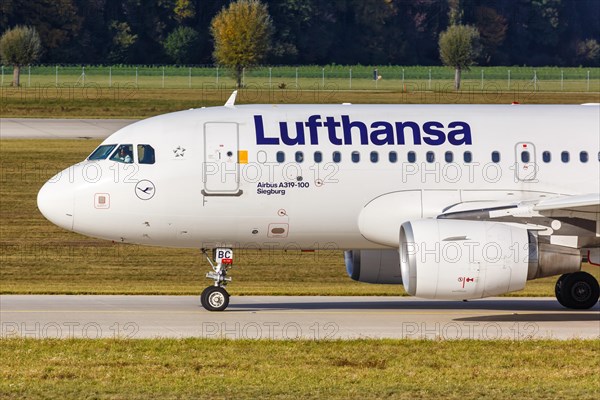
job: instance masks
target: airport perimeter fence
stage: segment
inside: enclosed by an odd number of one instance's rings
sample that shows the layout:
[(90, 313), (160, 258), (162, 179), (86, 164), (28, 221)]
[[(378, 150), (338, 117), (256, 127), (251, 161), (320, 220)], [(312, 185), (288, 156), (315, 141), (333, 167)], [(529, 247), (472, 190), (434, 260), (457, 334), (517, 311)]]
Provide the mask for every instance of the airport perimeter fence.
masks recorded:
[[(434, 66), (330, 66), (263, 66), (243, 70), (242, 79), (244, 87), (259, 89), (349, 90), (453, 91), (454, 70), (448, 67)], [(120, 87), (127, 86), (144, 89), (188, 89), (235, 88), (235, 82), (229, 69), (217, 66), (180, 66), (116, 65), (112, 66), (76, 65), (37, 65), (21, 67), (21, 87), (59, 86), (88, 87)], [(481, 91), (497, 91), (501, 90), (528, 91), (600, 92), (600, 68), (520, 67), (474, 67), (462, 73), (462, 90)], [(12, 66), (1, 66), (1, 77), (0, 86), (7, 87), (12, 81)]]

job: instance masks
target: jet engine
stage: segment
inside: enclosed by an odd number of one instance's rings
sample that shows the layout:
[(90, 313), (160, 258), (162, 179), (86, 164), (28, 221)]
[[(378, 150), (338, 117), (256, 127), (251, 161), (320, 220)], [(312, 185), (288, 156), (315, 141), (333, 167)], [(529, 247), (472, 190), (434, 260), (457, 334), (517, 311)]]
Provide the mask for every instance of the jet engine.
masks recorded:
[(402, 280), (405, 288), (409, 294), (420, 297), (436, 299), (471, 299), (493, 296), (523, 289), (527, 280), (560, 274), (574, 272), (580, 270), (581, 256), (577, 249), (543, 243), (538, 243), (537, 235), (529, 230), (523, 225), (481, 221), (443, 220), (430, 219), (405, 222), (400, 229), (400, 260)]
[(388, 250), (350, 250), (345, 252), (345, 262), (348, 275), (354, 280), (367, 283), (390, 284), (402, 284), (402, 279), (400, 265), (399, 255), (398, 251), (394, 249)]

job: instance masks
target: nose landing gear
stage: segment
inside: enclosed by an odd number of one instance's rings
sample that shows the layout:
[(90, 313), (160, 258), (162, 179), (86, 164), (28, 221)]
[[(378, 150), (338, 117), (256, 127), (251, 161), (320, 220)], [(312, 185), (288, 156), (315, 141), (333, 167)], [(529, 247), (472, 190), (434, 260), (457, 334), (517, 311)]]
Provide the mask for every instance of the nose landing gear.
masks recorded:
[(222, 311), (226, 309), (229, 304), (229, 300), (230, 296), (224, 287), (232, 280), (227, 275), (228, 270), (232, 267), (233, 261), (233, 251), (230, 249), (219, 248), (214, 250), (214, 262), (209, 256), (205, 248), (202, 252), (211, 266), (213, 271), (207, 273), (206, 277), (213, 280), (214, 284), (204, 289), (200, 297), (201, 304), (207, 311)]

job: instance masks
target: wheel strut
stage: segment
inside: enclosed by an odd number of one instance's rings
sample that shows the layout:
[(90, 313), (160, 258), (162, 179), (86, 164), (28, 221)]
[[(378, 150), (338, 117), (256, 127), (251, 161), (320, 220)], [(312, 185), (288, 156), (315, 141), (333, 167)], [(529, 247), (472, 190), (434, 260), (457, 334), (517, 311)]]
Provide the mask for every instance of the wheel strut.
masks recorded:
[(226, 309), (229, 303), (230, 296), (224, 287), (232, 280), (227, 276), (228, 270), (233, 266), (233, 250), (225, 248), (218, 248), (213, 251), (213, 260), (208, 254), (206, 249), (201, 250), (213, 270), (206, 274), (206, 278), (213, 280), (213, 284), (204, 289), (200, 297), (201, 304), (207, 311), (222, 311)]

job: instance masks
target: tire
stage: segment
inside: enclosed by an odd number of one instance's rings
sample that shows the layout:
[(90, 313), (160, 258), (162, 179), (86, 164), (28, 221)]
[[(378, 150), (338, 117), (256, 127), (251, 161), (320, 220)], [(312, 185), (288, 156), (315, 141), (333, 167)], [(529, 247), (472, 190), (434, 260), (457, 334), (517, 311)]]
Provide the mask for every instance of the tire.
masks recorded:
[(556, 298), (560, 304), (564, 307), (569, 307), (565, 304), (564, 295), (563, 297), (564, 292), (563, 287), (564, 289), (564, 283), (565, 279), (571, 274), (564, 274), (560, 276), (555, 285), (555, 294)]
[(222, 311), (226, 309), (229, 303), (229, 294), (224, 288), (215, 286), (210, 286), (205, 289), (202, 294), (201, 299), (202, 304), (205, 309), (209, 311)]
[(202, 292), (200, 296), (200, 302), (203, 307), (206, 308), (205, 303), (206, 305), (206, 297), (207, 293), (215, 286), (207, 286)]
[(588, 309), (596, 305), (600, 296), (600, 287), (596, 279), (588, 273), (581, 271), (575, 273), (569, 274), (565, 278), (560, 289), (560, 291), (565, 307), (573, 309)]

